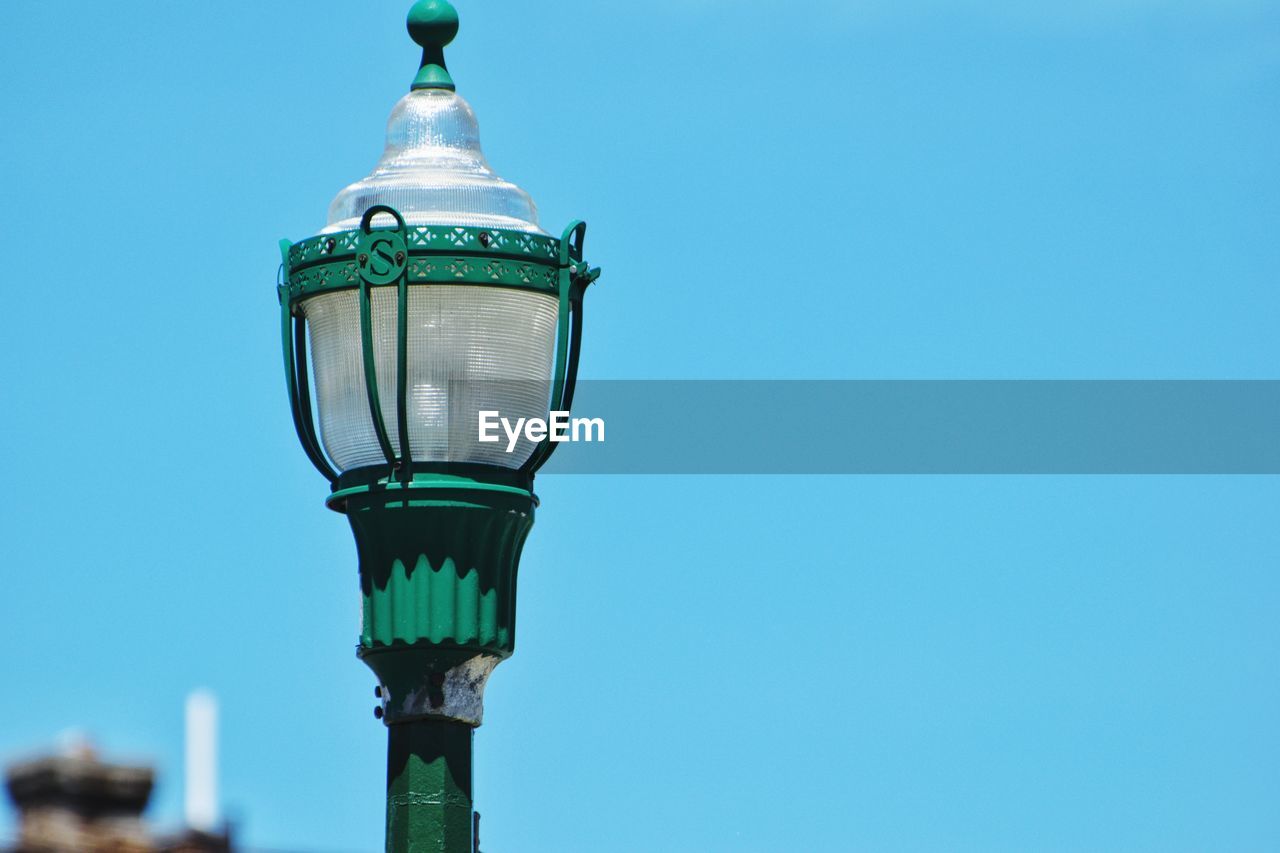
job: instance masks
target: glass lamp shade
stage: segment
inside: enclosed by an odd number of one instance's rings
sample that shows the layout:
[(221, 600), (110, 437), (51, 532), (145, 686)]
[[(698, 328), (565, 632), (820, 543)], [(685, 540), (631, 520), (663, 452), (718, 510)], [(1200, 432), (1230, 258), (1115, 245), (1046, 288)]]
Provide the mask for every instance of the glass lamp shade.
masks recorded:
[[(478, 441), (479, 411), (498, 411), (514, 425), (517, 418), (547, 417), (559, 304), (553, 296), (526, 290), (467, 284), (419, 284), (408, 287), (408, 430), (414, 461), (482, 463), (517, 469), (532, 455), (535, 445), (522, 438), (511, 453), (504, 433), (496, 444)], [(543, 235), (529, 194), (493, 174), (481, 151), (477, 125), (470, 107), (457, 94), (435, 88), (413, 91), (398, 103), (389, 120), (385, 153), (370, 176), (344, 189), (332, 202), (326, 233), (356, 229), (368, 208), (383, 203), (400, 211), (409, 226), (435, 225), (497, 228)], [(386, 463), (373, 426), (365, 383), (357, 292), (352, 290), (314, 296), (302, 304), (310, 331), (314, 382), (321, 437), (326, 451), (340, 471)], [(371, 290), (372, 326), (379, 396), (384, 423), (397, 456), (401, 451), (397, 417), (397, 303), (395, 287), (378, 287)], [(394, 224), (379, 217), (373, 226)]]
[[(342, 190), (331, 203), (327, 231), (354, 230), (368, 208), (383, 203), (397, 209), (410, 225), (445, 225), (505, 229), (540, 234), (535, 203), (523, 189), (495, 175), (482, 153), (476, 117), (465, 100), (453, 92), (437, 89), (413, 90), (396, 104), (388, 121), (386, 148), (372, 174)], [(374, 224), (392, 224), (389, 217)]]
[[(522, 438), (511, 453), (505, 435), (496, 443), (478, 442), (479, 411), (497, 411), (514, 424), (517, 418), (547, 417), (558, 303), (554, 296), (488, 286), (422, 285), (409, 288), (408, 353), (409, 376), (407, 402), (410, 445), (415, 461), (483, 463), (518, 469), (530, 456), (535, 446)], [(386, 463), (373, 426), (365, 383), (357, 292), (341, 291), (312, 298), (303, 304), (311, 333), (316, 394), (322, 442), (339, 470)], [(396, 408), (397, 372), (397, 301), (394, 287), (381, 287), (371, 291), (372, 325), (380, 407), (392, 446), (401, 454)]]

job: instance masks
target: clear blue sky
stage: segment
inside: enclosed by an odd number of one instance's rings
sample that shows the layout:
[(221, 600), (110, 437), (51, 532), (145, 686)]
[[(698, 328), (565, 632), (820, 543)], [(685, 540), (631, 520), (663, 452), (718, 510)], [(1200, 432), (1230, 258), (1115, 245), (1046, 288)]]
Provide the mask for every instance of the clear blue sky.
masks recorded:
[[(477, 746), (477, 795), (487, 851), (1270, 850), (1280, 848), (1280, 485), (1275, 478), (973, 477), (723, 478), (547, 477), (538, 484), (544, 505), (522, 564), (519, 653), (495, 673)], [(588, 218), (590, 254), (607, 275), (591, 300), (583, 375), (620, 378), (1276, 378), (1280, 355), (1280, 7), (1250, 0), (1096, 0), (1072, 4), (815, 0), (508, 3), (458, 0), (464, 26), (449, 66), (479, 116), (490, 162), (535, 195), (547, 226)], [(252, 846), (326, 853), (380, 849), (386, 732), (372, 717), (374, 679), (354, 657), (358, 612), (354, 549), (344, 520), (322, 508), (326, 489), (294, 442), (278, 362), (275, 240), (314, 234), (334, 193), (377, 160), (386, 116), (417, 68), (401, 23), (409, 1), (6, 3), (0, 11), (0, 231), (6, 251), (0, 401), (3, 442), (0, 758), (28, 754), (72, 726), (90, 729), (110, 756), (155, 759), (165, 772), (152, 815), (170, 823), (179, 817), (182, 696), (206, 685), (223, 701), (223, 798)]]

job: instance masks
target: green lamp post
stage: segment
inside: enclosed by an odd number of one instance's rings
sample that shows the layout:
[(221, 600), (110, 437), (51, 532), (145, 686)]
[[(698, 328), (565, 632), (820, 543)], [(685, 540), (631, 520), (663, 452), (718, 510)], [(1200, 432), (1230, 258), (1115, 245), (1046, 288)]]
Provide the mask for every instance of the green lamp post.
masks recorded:
[(482, 720), (484, 686), (494, 667), (514, 652), (517, 566), (538, 502), (532, 490), (534, 475), (557, 445), (549, 440), (487, 443), (479, 438), (479, 411), (498, 411), (505, 417), (547, 417), (572, 405), (581, 337), (583, 292), (600, 273), (583, 262), (584, 223), (574, 222), (556, 239), (539, 228), (535, 206), (525, 191), (493, 174), (481, 151), (474, 114), (456, 91), (442, 52), (458, 31), (457, 14), (446, 0), (421, 0), (409, 11), (408, 30), (424, 54), (410, 93), (398, 102), (389, 118), (386, 151), (371, 175), (338, 193), (321, 234), (295, 244), (282, 240), (281, 324), (288, 393), (298, 436), (310, 460), (332, 485), (327, 506), (348, 516), (357, 544), (364, 619), (357, 654), (378, 676), (378, 715), (389, 729), (386, 849), (472, 852), (476, 846), (472, 797), (472, 733)]

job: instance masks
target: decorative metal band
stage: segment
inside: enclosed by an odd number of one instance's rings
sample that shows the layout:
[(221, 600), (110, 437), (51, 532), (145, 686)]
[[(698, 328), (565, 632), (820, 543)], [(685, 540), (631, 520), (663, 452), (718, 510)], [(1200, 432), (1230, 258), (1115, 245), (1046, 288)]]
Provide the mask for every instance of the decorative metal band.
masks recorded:
[[(545, 263), (556, 264), (559, 259), (559, 240), (550, 237), (506, 230), (465, 227), (435, 226), (418, 226), (406, 228), (406, 242), (411, 254), (422, 252), (455, 253), (461, 250), (469, 254), (502, 256), (540, 260)], [(354, 258), (361, 231), (357, 229), (313, 237), (295, 244), (289, 250), (288, 264), (291, 272), (314, 263)]]
[[(409, 257), (409, 283), (462, 283), (485, 284), (556, 292), (558, 281), (556, 270), (561, 258), (560, 241), (550, 237), (500, 229), (439, 226), (418, 226), (405, 229), (405, 242)], [(289, 296), (294, 299), (330, 290), (357, 287), (359, 282), (358, 256), (361, 250), (361, 228), (307, 239), (289, 247), (287, 260)]]
[[(545, 261), (523, 261), (472, 255), (414, 257), (412, 248), (407, 270), (409, 284), (437, 283), (442, 284), (483, 284), (534, 290), (555, 294), (558, 288), (559, 276), (557, 267)], [(353, 259), (315, 265), (289, 274), (288, 290), (291, 301), (330, 291), (359, 287), (360, 274), (357, 262)]]
[(529, 499), (536, 507), (541, 503), (536, 495), (530, 491), (512, 486), (471, 481), (452, 481), (443, 479), (433, 481), (416, 480), (406, 485), (398, 482), (385, 482), (375, 486), (363, 485), (335, 490), (326, 501), (326, 505), (339, 512), (345, 512), (346, 500), (356, 495), (375, 494), (391, 497), (404, 493), (409, 493), (401, 499), (416, 502), (437, 499), (426, 493), (444, 491), (461, 493), (470, 492), (489, 492), (513, 495)]

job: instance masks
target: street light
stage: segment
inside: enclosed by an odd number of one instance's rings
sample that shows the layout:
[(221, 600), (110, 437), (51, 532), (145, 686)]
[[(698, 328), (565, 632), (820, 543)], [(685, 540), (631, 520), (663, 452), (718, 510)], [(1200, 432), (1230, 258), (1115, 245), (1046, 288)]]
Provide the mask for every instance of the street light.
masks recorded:
[(583, 293), (600, 272), (583, 263), (584, 223), (574, 222), (556, 240), (539, 227), (535, 205), (524, 191), (494, 174), (481, 152), (475, 116), (456, 91), (442, 52), (458, 31), (457, 14), (446, 0), (421, 0), (408, 13), (408, 30), (424, 55), (410, 93), (398, 102), (389, 118), (386, 151), (371, 175), (338, 193), (321, 234), (296, 244), (282, 241), (281, 326), (289, 397), (299, 439), (312, 463), (332, 484), (327, 506), (347, 515), (355, 535), (363, 600), (363, 624), (358, 654), (379, 678), (377, 713), (388, 727), (387, 849), (474, 850), (471, 774), (472, 732), (482, 721), (484, 684), (496, 665), (514, 652), (517, 565), (534, 517), (533, 476), (557, 445), (522, 438), (514, 448), (478, 440), (478, 412), (489, 409), (509, 418), (547, 417), (572, 405), (581, 337)]

